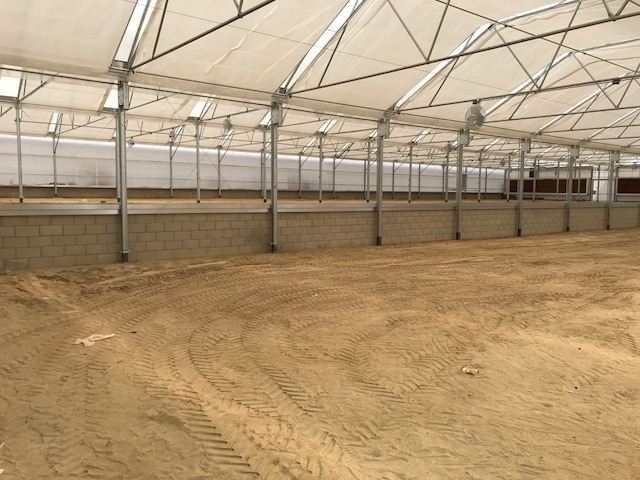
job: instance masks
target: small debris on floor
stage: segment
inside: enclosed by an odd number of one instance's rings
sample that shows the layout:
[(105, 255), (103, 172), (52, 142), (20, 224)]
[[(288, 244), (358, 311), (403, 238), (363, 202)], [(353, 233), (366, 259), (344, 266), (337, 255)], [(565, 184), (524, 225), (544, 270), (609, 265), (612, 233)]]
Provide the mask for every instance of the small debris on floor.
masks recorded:
[(462, 372), (466, 374), (474, 376), (478, 374), (479, 372), (479, 370), (466, 366), (462, 368)]
[(73, 344), (84, 344), (85, 347), (89, 347), (94, 345), (96, 341), (105, 340), (111, 338), (115, 336), (115, 334), (94, 334), (88, 337), (77, 339)]

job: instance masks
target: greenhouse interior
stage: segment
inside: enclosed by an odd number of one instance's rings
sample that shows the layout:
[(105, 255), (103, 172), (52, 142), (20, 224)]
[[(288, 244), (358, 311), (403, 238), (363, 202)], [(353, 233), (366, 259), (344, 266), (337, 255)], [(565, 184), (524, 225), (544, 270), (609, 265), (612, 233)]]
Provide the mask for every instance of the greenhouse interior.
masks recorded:
[(640, 0), (216, 0), (24, 0), (2, 3), (0, 36), (0, 478), (352, 480), (640, 478), (638, 418), (640, 352), (638, 235), (640, 224)]

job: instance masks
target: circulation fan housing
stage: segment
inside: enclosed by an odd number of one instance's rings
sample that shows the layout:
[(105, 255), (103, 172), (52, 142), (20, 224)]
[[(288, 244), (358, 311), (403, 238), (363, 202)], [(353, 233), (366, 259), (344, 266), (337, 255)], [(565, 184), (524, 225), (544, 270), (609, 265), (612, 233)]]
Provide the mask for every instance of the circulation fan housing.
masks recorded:
[(467, 128), (470, 129), (482, 127), (486, 119), (487, 115), (485, 109), (481, 106), (479, 101), (474, 101), (473, 105), (468, 109), (465, 115), (465, 120)]

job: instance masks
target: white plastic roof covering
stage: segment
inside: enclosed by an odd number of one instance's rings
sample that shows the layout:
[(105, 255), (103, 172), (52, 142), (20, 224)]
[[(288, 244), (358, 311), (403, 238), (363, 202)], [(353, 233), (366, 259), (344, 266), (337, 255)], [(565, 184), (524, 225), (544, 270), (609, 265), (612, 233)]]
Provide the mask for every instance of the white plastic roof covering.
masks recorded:
[[(259, 152), (263, 147), (259, 124), (269, 110), (268, 103), (321, 38), (326, 45), (308, 68), (298, 70), (299, 76), (282, 97), (288, 110), (279, 140), (281, 153), (300, 153), (328, 119), (339, 120), (326, 135), (327, 156), (342, 151), (349, 142), (348, 158), (367, 158), (367, 139), (380, 117), (390, 117), (394, 127), (385, 152), (387, 160), (402, 158), (412, 140), (427, 128), (430, 132), (414, 148), (415, 161), (440, 162), (448, 143), (454, 141), (471, 101), (479, 99), (490, 114), (484, 127), (478, 129), (468, 150), (470, 158), (482, 157), (501, 163), (518, 149), (518, 137), (533, 137), (535, 155), (552, 162), (566, 157), (566, 148), (551, 145), (583, 145), (582, 159), (593, 163), (608, 161), (606, 151), (621, 150), (629, 159), (640, 155), (640, 55), (640, 2), (636, 0), (484, 0), (233, 0), (218, 0), (213, 8), (210, 0), (56, 0), (26, 0), (0, 3), (4, 26), (0, 33), (0, 77), (21, 77), (22, 131), (30, 135), (47, 135), (53, 112), (63, 112), (60, 133), (69, 138), (111, 140), (114, 130), (113, 113), (104, 105), (116, 79), (125, 77), (132, 86), (127, 135), (142, 142), (166, 144), (175, 125), (185, 124), (181, 142), (193, 145), (195, 128), (189, 115), (198, 101), (212, 102), (203, 121), (203, 147), (215, 149), (224, 137), (223, 119), (231, 117), (235, 133), (226, 147)], [(139, 12), (148, 4), (149, 13), (130, 64), (113, 63), (116, 53), (138, 28), (128, 23), (137, 4)], [(10, 105), (15, 99), (1, 97), (0, 131), (10, 133), (15, 129)], [(334, 33), (325, 31), (346, 7), (355, 10), (342, 29)]]

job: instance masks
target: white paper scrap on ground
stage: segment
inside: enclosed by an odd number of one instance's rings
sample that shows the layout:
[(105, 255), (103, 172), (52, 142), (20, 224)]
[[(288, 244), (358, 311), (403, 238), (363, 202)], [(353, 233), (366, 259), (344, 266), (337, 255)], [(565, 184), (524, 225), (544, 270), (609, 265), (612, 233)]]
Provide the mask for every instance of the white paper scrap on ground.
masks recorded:
[(462, 372), (466, 374), (474, 376), (478, 374), (480, 372), (476, 369), (472, 368), (466, 366), (462, 368)]
[(94, 334), (89, 337), (78, 339), (74, 342), (75, 345), (83, 343), (85, 347), (93, 346), (97, 340), (98, 341), (103, 340), (111, 338), (115, 336), (115, 334)]

